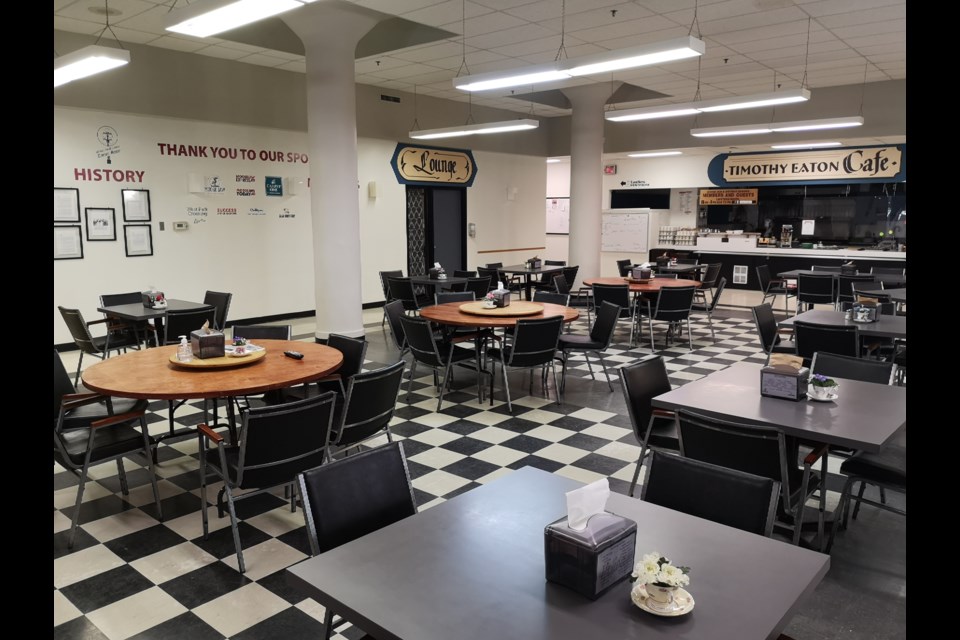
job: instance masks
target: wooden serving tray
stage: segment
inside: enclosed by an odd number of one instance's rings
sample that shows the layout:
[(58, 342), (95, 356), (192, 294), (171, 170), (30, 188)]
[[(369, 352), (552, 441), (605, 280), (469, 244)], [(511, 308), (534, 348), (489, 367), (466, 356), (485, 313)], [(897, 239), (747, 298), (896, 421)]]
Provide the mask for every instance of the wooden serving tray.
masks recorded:
[(542, 304), (525, 301), (518, 301), (512, 302), (508, 307), (492, 308), (485, 308), (482, 301), (475, 301), (462, 304), (459, 308), (462, 312), (474, 315), (501, 317), (527, 316), (542, 313), (544, 308)]
[(169, 358), (170, 362), (180, 367), (187, 368), (203, 369), (236, 367), (249, 364), (265, 357), (267, 350), (262, 348), (261, 350), (249, 353), (243, 356), (225, 356), (213, 358), (200, 359), (195, 357), (190, 362), (182, 362), (178, 360), (176, 352), (172, 353)]
[(631, 284), (647, 284), (651, 282), (654, 278), (635, 279), (631, 277), (624, 277), (625, 281)]

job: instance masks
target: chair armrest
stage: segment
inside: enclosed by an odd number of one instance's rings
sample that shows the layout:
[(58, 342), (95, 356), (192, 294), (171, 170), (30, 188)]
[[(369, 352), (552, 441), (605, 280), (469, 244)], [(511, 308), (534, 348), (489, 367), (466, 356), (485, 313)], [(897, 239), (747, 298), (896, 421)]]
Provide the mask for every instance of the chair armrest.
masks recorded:
[(133, 420), (144, 416), (146, 412), (142, 411), (135, 411), (109, 416), (91, 423), (91, 428), (95, 429)]
[(205, 423), (199, 423), (197, 427), (198, 432), (216, 444), (220, 444), (224, 440), (223, 436), (218, 433)]
[(651, 415), (654, 416), (668, 418), (675, 418), (676, 416), (675, 412), (670, 410), (658, 409), (653, 409)]
[(98, 393), (87, 393), (85, 394), (67, 394), (62, 397), (61, 406), (61, 410), (67, 410), (86, 405), (93, 404), (106, 400), (108, 397)]
[(829, 446), (824, 444), (818, 446), (807, 455), (804, 459), (804, 465), (811, 465), (818, 460), (825, 454), (827, 453)]
[(86, 322), (86, 325), (89, 326), (97, 324), (105, 323), (113, 319), (110, 318), (104, 318), (100, 319)]
[(326, 376), (315, 381), (319, 383), (331, 381), (341, 381), (342, 377), (340, 373), (335, 373)]

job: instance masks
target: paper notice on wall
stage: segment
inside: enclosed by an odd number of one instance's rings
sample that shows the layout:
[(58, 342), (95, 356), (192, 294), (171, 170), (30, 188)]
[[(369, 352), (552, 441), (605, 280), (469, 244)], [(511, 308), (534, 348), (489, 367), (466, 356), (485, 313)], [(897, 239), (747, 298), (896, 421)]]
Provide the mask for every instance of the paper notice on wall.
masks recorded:
[(810, 236), (814, 235), (815, 231), (815, 220), (803, 220), (801, 227), (801, 236)]

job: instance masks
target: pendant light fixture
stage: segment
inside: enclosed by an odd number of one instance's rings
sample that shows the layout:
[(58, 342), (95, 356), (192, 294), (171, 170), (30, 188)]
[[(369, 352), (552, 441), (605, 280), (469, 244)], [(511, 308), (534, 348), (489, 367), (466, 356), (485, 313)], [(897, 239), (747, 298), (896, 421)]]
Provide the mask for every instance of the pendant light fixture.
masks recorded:
[(298, 8), (316, 0), (199, 0), (179, 9), (170, 10), (166, 20), (166, 30), (196, 37), (207, 37)]
[[(94, 75), (130, 63), (130, 52), (123, 47), (109, 23), (109, 11), (108, 0), (105, 0), (105, 26), (100, 32), (94, 44), (82, 48), (73, 52), (59, 56), (54, 59), (54, 88), (75, 80)], [(99, 44), (103, 35), (108, 29), (120, 48), (107, 47)]]

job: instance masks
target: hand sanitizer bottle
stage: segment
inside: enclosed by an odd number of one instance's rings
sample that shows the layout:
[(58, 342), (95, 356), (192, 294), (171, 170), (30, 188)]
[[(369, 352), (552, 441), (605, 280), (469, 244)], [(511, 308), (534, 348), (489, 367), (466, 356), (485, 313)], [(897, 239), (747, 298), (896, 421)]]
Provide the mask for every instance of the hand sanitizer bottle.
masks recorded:
[(178, 347), (177, 356), (178, 360), (182, 362), (188, 362), (192, 361), (193, 357), (192, 349), (185, 335), (180, 336), (181, 341)]

